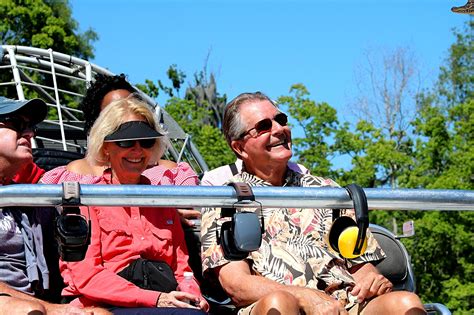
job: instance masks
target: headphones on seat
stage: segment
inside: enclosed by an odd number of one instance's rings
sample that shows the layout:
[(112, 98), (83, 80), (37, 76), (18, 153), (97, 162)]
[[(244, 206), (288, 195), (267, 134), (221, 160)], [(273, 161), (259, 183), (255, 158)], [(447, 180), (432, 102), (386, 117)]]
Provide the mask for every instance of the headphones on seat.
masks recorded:
[(342, 257), (350, 259), (358, 257), (364, 253), (367, 247), (367, 239), (366, 235), (369, 224), (367, 199), (363, 189), (359, 186), (355, 184), (351, 184), (345, 187), (349, 195), (353, 202), (356, 217), (356, 221), (347, 216), (339, 216), (340, 210), (335, 208), (333, 211), (333, 222), (329, 232), (328, 241), (331, 248), (342, 256)]
[[(217, 243), (221, 245), (224, 256), (227, 260), (242, 260), (246, 258), (250, 252), (255, 251), (259, 249), (262, 241), (262, 235), (264, 232), (264, 219), (262, 214), (260, 222), (257, 213), (246, 211), (236, 212), (235, 206), (234, 208), (222, 208), (221, 213), (221, 218), (226, 217), (232, 217), (232, 219), (223, 223), (221, 227), (220, 238), (216, 228)], [(235, 189), (237, 194), (237, 203), (242, 202), (256, 202), (252, 190), (248, 184), (244, 183), (229, 183)], [(260, 205), (260, 213), (261, 211), (261, 203)]]
[(91, 227), (89, 220), (89, 225), (84, 216), (80, 214), (80, 210), (78, 206), (80, 204), (79, 189), (79, 183), (75, 182), (63, 182), (63, 197), (62, 201), (63, 207), (62, 212), (56, 218), (54, 222), (54, 228), (55, 236), (58, 246), (58, 250), (60, 257), (63, 261), (68, 261), (72, 262), (76, 261), (80, 261), (84, 259), (89, 243), (90, 245)]

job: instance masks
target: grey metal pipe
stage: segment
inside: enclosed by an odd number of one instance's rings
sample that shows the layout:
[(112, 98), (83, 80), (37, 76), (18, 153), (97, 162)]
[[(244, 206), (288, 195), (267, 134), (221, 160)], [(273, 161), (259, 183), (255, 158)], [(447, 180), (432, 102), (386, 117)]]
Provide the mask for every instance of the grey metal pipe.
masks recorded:
[[(101, 205), (105, 206), (124, 205), (163, 207), (215, 207), (232, 206), (236, 201), (236, 194), (232, 187), (224, 186), (215, 187), (201, 186), (161, 186), (127, 185), (81, 185), (80, 189), (82, 205)], [(369, 189), (365, 189), (370, 209), (391, 210), (425, 210), (474, 211), (474, 191), (462, 190), (387, 189)], [(306, 188), (284, 187), (254, 187), (253, 191), (256, 198), (264, 207), (339, 208), (352, 208), (352, 203), (345, 189), (341, 188)], [(51, 185), (37, 184), (35, 185), (12, 185), (0, 187), (0, 207), (11, 206), (48, 206), (61, 204), (62, 196), (62, 185)]]
[(432, 312), (436, 312), (436, 314), (445, 315), (450, 315), (452, 314), (450, 310), (444, 305), (439, 303), (427, 303), (429, 304), (424, 304), (425, 309), (430, 315)]

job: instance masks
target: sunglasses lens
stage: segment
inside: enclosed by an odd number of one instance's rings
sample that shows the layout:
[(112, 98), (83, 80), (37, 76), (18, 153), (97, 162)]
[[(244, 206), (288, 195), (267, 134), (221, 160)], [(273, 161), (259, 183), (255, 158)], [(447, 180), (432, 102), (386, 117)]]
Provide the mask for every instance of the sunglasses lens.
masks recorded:
[(276, 122), (282, 126), (286, 126), (288, 122), (288, 120), (287, 115), (283, 113), (280, 113), (276, 115), (274, 119)]
[(143, 140), (139, 140), (140, 146), (147, 149), (151, 148), (155, 145), (156, 141), (156, 139), (141, 139)]
[(260, 121), (255, 125), (255, 130), (256, 130), (258, 135), (262, 134), (262, 133), (270, 131), (272, 127), (272, 120), (267, 118)]
[(138, 141), (141, 147), (144, 148), (148, 149), (152, 147), (153, 147), (156, 142), (156, 139), (143, 139), (139, 140), (129, 140), (115, 141), (114, 143), (118, 146), (122, 148), (130, 148), (134, 146), (135, 146), (136, 141)]
[(5, 118), (1, 120), (7, 127), (8, 128), (13, 130), (21, 134), (25, 132), (26, 130), (30, 130), (36, 133), (36, 126), (32, 126), (27, 123), (29, 122), (27, 122), (21, 118), (17, 117), (5, 117)]
[(115, 141), (114, 143), (118, 146), (122, 148), (130, 148), (134, 146), (135, 142), (135, 140), (124, 140), (122, 141)]
[(13, 129), (18, 132), (23, 132), (26, 127), (26, 123), (20, 119), (18, 118), (12, 118), (10, 121), (12, 128)]

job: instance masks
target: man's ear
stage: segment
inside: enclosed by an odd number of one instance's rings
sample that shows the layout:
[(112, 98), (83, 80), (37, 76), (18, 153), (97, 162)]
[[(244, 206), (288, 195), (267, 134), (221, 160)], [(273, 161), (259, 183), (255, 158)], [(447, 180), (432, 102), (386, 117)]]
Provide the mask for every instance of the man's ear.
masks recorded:
[(243, 144), (242, 141), (237, 140), (233, 140), (232, 142), (231, 140), (231, 148), (238, 157), (241, 158), (244, 156), (246, 156), (246, 154), (243, 148)]

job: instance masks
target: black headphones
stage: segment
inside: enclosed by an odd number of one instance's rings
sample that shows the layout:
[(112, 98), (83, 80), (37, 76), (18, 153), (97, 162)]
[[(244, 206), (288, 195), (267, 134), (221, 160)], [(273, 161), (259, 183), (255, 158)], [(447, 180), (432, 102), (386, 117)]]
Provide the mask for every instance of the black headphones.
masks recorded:
[(367, 199), (363, 189), (359, 186), (355, 184), (351, 184), (345, 187), (353, 203), (356, 217), (356, 221), (349, 217), (345, 216), (339, 216), (340, 210), (335, 208), (333, 211), (333, 223), (329, 232), (328, 238), (329, 246), (335, 251), (345, 258), (355, 258), (361, 255), (365, 252), (367, 245), (367, 239), (366, 235), (369, 224)]
[[(249, 252), (254, 251), (259, 249), (262, 241), (262, 235), (264, 232), (264, 219), (262, 214), (260, 223), (257, 214), (253, 212), (243, 211), (237, 213), (235, 207), (231, 208), (222, 208), (221, 213), (221, 217), (232, 217), (231, 221), (224, 222), (221, 227), (220, 238), (216, 228), (216, 235), (217, 243), (221, 245), (224, 256), (227, 260), (240, 260), (244, 259), (248, 256)], [(232, 186), (236, 190), (238, 202), (247, 201), (256, 202), (252, 190), (248, 184), (244, 183), (230, 183), (229, 186)], [(260, 213), (262, 210), (261, 203), (260, 205)]]
[(55, 219), (55, 235), (58, 245), (59, 255), (63, 261), (80, 261), (84, 259), (88, 246), (90, 243), (90, 224), (88, 224), (84, 216), (80, 215), (80, 211), (78, 207), (64, 207), (62, 213)]
[(78, 205), (80, 205), (79, 189), (79, 183), (75, 182), (63, 182), (63, 198), (62, 200), (63, 208), (61, 212), (56, 218), (54, 222), (54, 226), (55, 236), (58, 246), (59, 255), (63, 261), (80, 261), (84, 259), (88, 246), (90, 244), (91, 228), (89, 220), (89, 225), (85, 217), (81, 215)]

